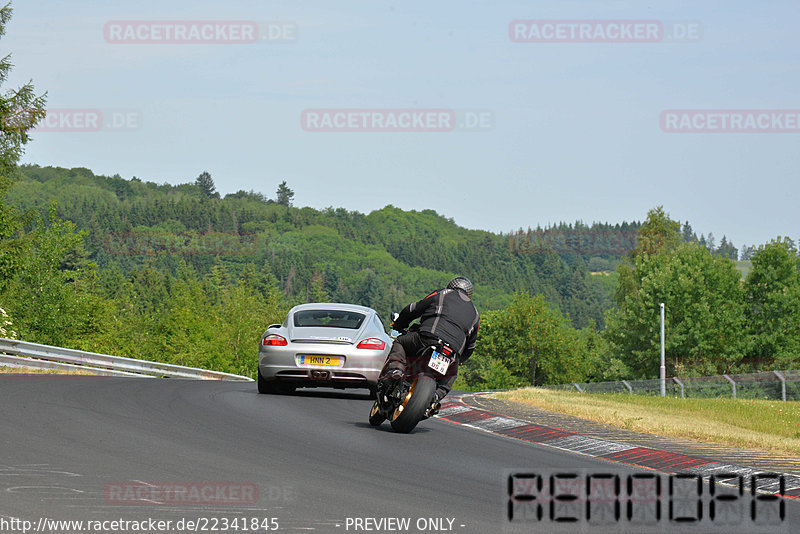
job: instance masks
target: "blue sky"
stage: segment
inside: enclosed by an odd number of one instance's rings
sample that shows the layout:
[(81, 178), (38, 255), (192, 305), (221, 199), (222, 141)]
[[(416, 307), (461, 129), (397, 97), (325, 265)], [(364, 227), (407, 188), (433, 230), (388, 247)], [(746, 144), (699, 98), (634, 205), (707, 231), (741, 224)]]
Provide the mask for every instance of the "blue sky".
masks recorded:
[[(800, 32), (796, 32), (799, 2), (485, 1), (183, 1), (136, 2), (17, 0), (0, 52), (11, 53), (15, 67), (4, 90), (32, 79), (53, 109), (101, 109), (106, 118), (117, 112), (133, 113), (135, 121), (97, 131), (40, 131), (28, 147), (22, 162), (92, 169), (96, 173), (173, 183), (191, 181), (207, 169), (222, 194), (250, 188), (272, 196), (283, 179), (296, 192), (295, 205), (321, 208), (332, 206), (367, 212), (391, 204), (407, 209), (434, 209), (465, 227), (501, 231), (572, 220), (617, 222), (643, 219), (649, 209), (662, 204), (674, 219), (689, 220), (698, 233), (726, 234), (736, 245), (762, 243), (780, 234), (800, 239), (799, 133), (666, 133), (659, 126), (663, 110), (800, 110)], [(293, 39), (240, 44), (112, 43), (103, 37), (109, 21), (162, 21), (248, 21), (297, 31)], [(517, 20), (662, 21), (667, 34), (681, 28), (701, 28), (697, 38), (649, 43), (517, 43), (509, 39), (509, 22)], [(400, 132), (323, 132), (303, 130), (300, 114), (309, 109), (452, 110), (458, 119), (454, 131)], [(489, 118), (488, 128), (463, 128), (464, 114)]]

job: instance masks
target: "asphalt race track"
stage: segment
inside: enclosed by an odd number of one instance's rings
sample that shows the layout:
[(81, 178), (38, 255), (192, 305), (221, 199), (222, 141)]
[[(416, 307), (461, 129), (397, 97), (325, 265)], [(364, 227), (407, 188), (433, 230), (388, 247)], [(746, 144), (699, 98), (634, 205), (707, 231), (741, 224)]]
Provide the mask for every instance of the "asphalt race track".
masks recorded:
[[(528, 472), (551, 469), (579, 472), (612, 472), (624, 477), (641, 471), (615, 463), (485, 433), (440, 420), (425, 421), (410, 435), (393, 434), (387, 422), (376, 430), (366, 422), (371, 402), (364, 391), (302, 390), (291, 396), (258, 395), (254, 383), (70, 376), (0, 375), (0, 405), (4, 424), (0, 442), (0, 532), (15, 531), (13, 521), (31, 521), (34, 530), (52, 520), (102, 521), (155, 519), (173, 522), (168, 531), (253, 531), (253, 526), (284, 532), (551, 532), (639, 532), (647, 529), (623, 524), (588, 525), (584, 518), (574, 524), (538, 523), (509, 524), (506, 520), (509, 470)], [(790, 531), (800, 523), (800, 502), (786, 500), (784, 521), (763, 531)], [(687, 526), (666, 524), (666, 504), (663, 517), (650, 531), (693, 531)], [(720, 531), (757, 532), (749, 517)], [(106, 523), (107, 531), (122, 531), (121, 524)]]

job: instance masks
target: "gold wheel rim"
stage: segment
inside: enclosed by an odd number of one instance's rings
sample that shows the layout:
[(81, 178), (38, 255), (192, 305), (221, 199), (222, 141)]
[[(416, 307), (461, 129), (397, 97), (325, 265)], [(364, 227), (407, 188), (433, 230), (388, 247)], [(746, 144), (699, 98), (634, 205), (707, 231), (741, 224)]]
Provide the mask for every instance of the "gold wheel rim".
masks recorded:
[(411, 385), (407, 394), (402, 403), (397, 407), (393, 413), (392, 417), (392, 421), (396, 420), (400, 415), (409, 401), (412, 396), (418, 380), (418, 378), (415, 378)]
[(370, 417), (371, 417), (377, 414), (379, 410), (378, 402), (376, 401), (375, 401), (372, 408), (370, 413)]

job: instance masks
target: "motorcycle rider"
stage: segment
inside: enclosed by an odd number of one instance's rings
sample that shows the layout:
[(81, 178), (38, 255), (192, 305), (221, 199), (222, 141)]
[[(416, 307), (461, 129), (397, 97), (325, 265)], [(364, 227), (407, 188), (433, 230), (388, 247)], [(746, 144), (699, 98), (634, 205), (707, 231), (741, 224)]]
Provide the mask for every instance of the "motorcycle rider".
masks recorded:
[(392, 324), (392, 328), (399, 331), (405, 330), (414, 319), (420, 318), (419, 328), (402, 334), (396, 338), (389, 353), (379, 380), (401, 379), (409, 365), (414, 365), (416, 357), (427, 347), (443, 342), (452, 350), (455, 361), (448, 369), (447, 374), (437, 381), (437, 387), (429, 414), (438, 413), (440, 402), (450, 391), (458, 373), (458, 366), (467, 360), (475, 349), (480, 320), (479, 313), (472, 302), (473, 286), (470, 280), (462, 275), (450, 280), (446, 288), (435, 291), (419, 301), (410, 304), (402, 310)]

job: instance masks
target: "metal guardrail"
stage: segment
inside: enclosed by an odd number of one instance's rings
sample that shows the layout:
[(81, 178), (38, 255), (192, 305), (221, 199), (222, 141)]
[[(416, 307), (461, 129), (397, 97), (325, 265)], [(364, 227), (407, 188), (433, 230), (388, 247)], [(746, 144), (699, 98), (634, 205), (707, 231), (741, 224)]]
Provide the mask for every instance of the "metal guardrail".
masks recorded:
[(54, 363), (69, 365), (68, 370), (104, 371), (127, 376), (150, 376), (210, 380), (229, 380), (252, 381), (252, 378), (239, 375), (170, 364), (108, 355), (32, 343), (4, 338), (0, 338), (0, 352), (19, 357), (7, 356), (0, 359), (15, 367), (27, 367), (51, 369), (65, 367), (53, 367)]
[[(689, 397), (698, 398), (722, 397), (792, 401), (800, 401), (800, 370), (782, 370), (756, 373), (695, 377), (675, 377), (666, 379), (666, 395), (683, 398)], [(573, 383), (542, 387), (547, 389), (571, 390), (583, 393), (618, 393), (660, 396), (660, 379), (650, 379), (648, 380), (630, 380), (588, 383)]]
[(108, 376), (120, 376), (148, 378), (155, 378), (154, 376), (99, 368), (83, 366), (43, 360), (37, 360), (29, 358), (0, 354), (0, 367), (6, 367), (22, 369), (32, 369), (49, 370), (71, 372), (88, 372), (93, 375)]

